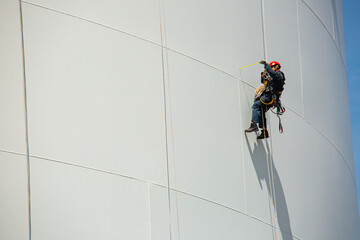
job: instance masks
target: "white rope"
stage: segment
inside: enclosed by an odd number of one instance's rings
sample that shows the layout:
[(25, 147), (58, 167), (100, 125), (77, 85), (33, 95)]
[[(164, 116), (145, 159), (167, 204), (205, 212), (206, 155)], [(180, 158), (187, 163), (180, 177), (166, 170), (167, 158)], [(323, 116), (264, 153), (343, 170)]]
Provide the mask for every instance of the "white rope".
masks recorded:
[[(269, 185), (271, 184), (270, 188), (272, 200), (273, 201), (273, 205), (274, 223), (275, 227), (277, 227), (278, 219), (277, 211), (276, 194), (274, 180), (273, 167), (274, 169), (272, 157), (272, 153), (271, 148), (267, 149), (269, 150), (270, 160), (267, 153), (266, 157), (267, 156), (268, 167), (269, 167), (270, 164), (270, 174), (269, 172), (269, 168), (268, 168), (269, 180)], [(275, 236), (277, 240), (278, 238), (277, 229), (275, 229)], [(268, 140), (269, 139), (265, 139), (267, 147), (268, 145), (269, 147)], [(269, 126), (269, 130), (270, 132), (270, 128)], [(270, 176), (271, 174), (271, 178), (270, 180)], [(269, 125), (270, 127), (270, 122)]]
[[(266, 153), (267, 171), (268, 175), (269, 189), (270, 196), (273, 202), (274, 202), (273, 194), (273, 187), (271, 175), (271, 169), (270, 171), (271, 166), (269, 165), (272, 165), (270, 159), (269, 161), (268, 153)], [(263, 128), (265, 124), (266, 126), (265, 120), (266, 122), (266, 117), (264, 118), (265, 113), (263, 108), (261, 108), (261, 112), (262, 122)], [(273, 215), (274, 219), (273, 217), (272, 220), (275, 226), (276, 219), (275, 216), (276, 216), (275, 213), (274, 203), (272, 205)], [(275, 236), (277, 236), (276, 232), (276, 228), (275, 231)], [(267, 143), (267, 139), (265, 138), (266, 143)], [(265, 131), (264, 133), (265, 136)], [(266, 130), (262, 130), (264, 131)]]
[(165, 132), (166, 156), (167, 172), (166, 170), (167, 180), (167, 196), (168, 202), (169, 222), (169, 228), (170, 240), (172, 240), (172, 226), (171, 221), (172, 217), (171, 216), (171, 200), (170, 196), (169, 175), (169, 165), (168, 146), (167, 127), (166, 100), (165, 81), (164, 64), (163, 45), (162, 30), (162, 26), (161, 21), (162, 23), (161, 14), (161, 5), (160, 0), (158, 1), (159, 13), (160, 34), (161, 47), (162, 65), (163, 85), (164, 104), (164, 108), (165, 128)]
[[(273, 168), (273, 164), (271, 160), (270, 161), (267, 153), (266, 155), (267, 167), (269, 186), (269, 192), (271, 199), (273, 202), (272, 206), (273, 214), (272, 220), (274, 223), (275, 229), (274, 227), (275, 234), (275, 238), (278, 239), (277, 228), (276, 230), (277, 214), (277, 208), (276, 199), (275, 188), (274, 179)], [(242, 71), (240, 70), (241, 81), (243, 86), (248, 104), (249, 110), (251, 110), (251, 105), (248, 99), (247, 91), (246, 91), (242, 74)], [(261, 116), (263, 124), (264, 127), (266, 116), (264, 120), (264, 111), (262, 107), (261, 112)], [(271, 156), (271, 152), (269, 148), (269, 153)], [(267, 142), (267, 139), (264, 140)], [(269, 145), (268, 143), (267, 146)]]
[[(269, 161), (268, 156), (268, 154), (266, 154), (267, 161), (268, 167), (269, 184), (270, 186), (269, 187), (271, 197), (272, 197), (273, 205), (274, 219), (275, 217), (274, 223), (276, 227), (277, 216), (277, 212), (275, 194), (274, 184), (273, 173), (273, 169), (272, 162), (273, 161)], [(266, 62), (267, 60), (267, 49), (266, 30), (265, 12), (264, 8), (265, 4), (264, 5), (264, 0), (261, 0), (262, 23), (263, 31), (263, 36), (264, 52)], [(270, 162), (271, 168), (271, 176), (272, 174), (271, 181), (270, 180), (269, 163)], [(276, 240), (278, 239), (277, 229), (275, 227), (275, 234)], [(262, 118), (264, 118), (264, 113), (263, 115), (262, 113)], [(271, 156), (271, 152), (269, 148), (269, 152)], [(265, 139), (265, 140), (267, 144), (267, 139)], [(263, 125), (264, 123), (264, 119), (263, 120)]]
[(178, 235), (178, 239), (181, 240), (180, 227), (179, 209), (178, 192), (177, 184), (176, 167), (175, 155), (174, 138), (173, 117), (172, 108), (172, 99), (171, 95), (169, 65), (168, 55), (167, 38), (166, 26), (165, 7), (165, 0), (163, 3), (164, 29), (165, 40), (166, 54), (167, 71), (168, 85), (169, 101), (170, 117), (171, 133), (172, 145), (172, 156), (174, 168), (174, 177), (175, 189), (176, 203), (177, 219)]

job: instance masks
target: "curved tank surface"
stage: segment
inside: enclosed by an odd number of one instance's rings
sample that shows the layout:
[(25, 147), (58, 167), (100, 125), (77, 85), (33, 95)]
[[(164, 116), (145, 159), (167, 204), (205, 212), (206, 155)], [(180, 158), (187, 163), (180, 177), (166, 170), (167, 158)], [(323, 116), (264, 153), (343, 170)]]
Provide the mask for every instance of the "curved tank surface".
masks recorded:
[[(23, 240), (127, 239), (188, 240), (250, 239), (255, 240), (355, 240), (360, 238), (360, 227), (353, 162), (342, 6), (341, 0), (121, 0), (0, 0), (0, 193), (0, 239)], [(257, 141), (255, 133), (243, 134), (250, 123), (254, 91), (260, 84), (261, 63), (239, 69), (263, 59), (280, 61), (287, 82), (281, 100), (287, 110), (282, 117), (284, 133), (278, 133), (278, 118), (270, 110), (267, 114), (270, 138)]]

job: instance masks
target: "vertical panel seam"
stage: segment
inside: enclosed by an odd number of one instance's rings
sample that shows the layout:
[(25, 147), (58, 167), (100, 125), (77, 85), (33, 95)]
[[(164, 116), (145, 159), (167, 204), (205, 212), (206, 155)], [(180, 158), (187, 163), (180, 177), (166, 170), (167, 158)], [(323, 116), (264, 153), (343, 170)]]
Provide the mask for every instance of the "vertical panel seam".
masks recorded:
[(149, 230), (150, 240), (152, 240), (152, 220), (151, 215), (152, 217), (151, 210), (151, 198), (150, 183), (147, 183), (148, 191), (148, 199), (149, 215)]
[(28, 194), (28, 220), (29, 236), (29, 240), (31, 240), (32, 236), (31, 215), (31, 194), (30, 173), (30, 165), (29, 148), (29, 144), (28, 123), (28, 114), (27, 95), (26, 78), (25, 57), (25, 49), (24, 38), (23, 17), (22, 2), (23, 1), (19, 0), (20, 23), (21, 30), (22, 54), (23, 73), (24, 99), (24, 104), (25, 126), (25, 132), (26, 150), (27, 166)]
[[(303, 78), (302, 74), (301, 53), (301, 45), (300, 24), (300, 15), (299, 11), (300, 1), (312, 12), (323, 26), (330, 36), (334, 43), (336, 48), (338, 51), (341, 60), (344, 65), (345, 74), (347, 75), (347, 72), (346, 65), (342, 57), (342, 55), (334, 39), (331, 35), (329, 31), (321, 20), (317, 15), (310, 7), (310, 6), (305, 3), (304, 0), (298, 0), (297, 10), (298, 16), (298, 26), (299, 48), (300, 66), (301, 70), (300, 73), (301, 75), (302, 93), (303, 96)], [(302, 117), (304, 121), (305, 121), (324, 137), (333, 147), (340, 155), (344, 161), (352, 177), (355, 184), (357, 186), (356, 179), (352, 170), (348, 163), (346, 158), (344, 157), (342, 153), (328, 137), (312, 124), (305, 118), (304, 98), (302, 95), (303, 103), (303, 115)]]
[(168, 138), (167, 109), (167, 105), (166, 100), (167, 102), (166, 93), (165, 74), (164, 59), (164, 55), (162, 29), (161, 8), (161, 0), (158, 0), (159, 20), (160, 33), (161, 49), (161, 55), (162, 75), (163, 95), (164, 107), (164, 119), (165, 141), (166, 162), (167, 188), (168, 207), (169, 217), (169, 226), (170, 240), (172, 240), (172, 229), (171, 220), (172, 222), (171, 213), (171, 208), (170, 199), (171, 201), (170, 192), (170, 184), (169, 171), (169, 167)]
[(332, 9), (331, 13), (332, 15), (332, 24), (333, 24), (332, 28), (333, 34), (332, 32), (334, 40), (336, 43), (335, 36), (335, 21), (334, 10), (335, 10), (337, 9)]
[(303, 80), (302, 65), (301, 48), (301, 44), (300, 29), (300, 25), (299, 8), (299, 1), (301, 0), (297, 0), (296, 6), (297, 8), (297, 21), (298, 39), (299, 57), (300, 73), (300, 77), (301, 91), (302, 109), (302, 118), (306, 117), (305, 116), (304, 99), (304, 89)]
[[(272, 138), (268, 141), (270, 141), (270, 146), (268, 149), (268, 153), (266, 154), (267, 158), (268, 175), (269, 179), (269, 189), (271, 198), (273, 203), (272, 203), (274, 221), (275, 228), (277, 227), (276, 223), (278, 222), (277, 211), (276, 201), (275, 188), (273, 176), (273, 167), (274, 169), (273, 163)], [(267, 48), (266, 29), (265, 12), (264, 6), (265, 8), (265, 4), (264, 0), (261, 0), (262, 25), (263, 34), (264, 54), (266, 62), (267, 60), (267, 51), (268, 53)], [(272, 133), (270, 127), (271, 123), (270, 122), (270, 118), (268, 113), (265, 113), (269, 122), (269, 130), (272, 135)], [(278, 235), (276, 229), (274, 229), (275, 233), (275, 236), (276, 240), (278, 239)], [(269, 140), (265, 139), (266, 143), (269, 142), (267, 141)]]
[(262, 22), (263, 38), (264, 54), (266, 62), (267, 60), (267, 49), (266, 32), (265, 16), (264, 5), (264, 0), (261, 0), (261, 10)]
[[(243, 175), (244, 195), (244, 204), (246, 214), (248, 212), (247, 207), (247, 198), (246, 185), (245, 166), (244, 147), (244, 136), (242, 133), (240, 139), (241, 140), (241, 144), (242, 160)], [(241, 103), (241, 98), (240, 85), (240, 81), (242, 81), (242, 79), (240, 80), (239, 78), (238, 83), (238, 93), (239, 109), (240, 127), (241, 130), (243, 125), (241, 114), (242, 110)], [(241, 77), (242, 76), (241, 69), (240, 70), (239, 69)], [(245, 87), (244, 90), (245, 92)]]
[(313, 13), (318, 20), (323, 26), (325, 30), (330, 36), (331, 39), (335, 46), (335, 47), (337, 50), (340, 56), (342, 62), (345, 68), (346, 74), (347, 72), (346, 64), (343, 58), (343, 56), (340, 49), (339, 50), (339, 46), (337, 45), (335, 40), (329, 30), (324, 23), (311, 7), (303, 0), (301, 0), (306, 7)]
[[(174, 177), (175, 189), (177, 190), (177, 185), (176, 166), (175, 155), (174, 136), (173, 119), (172, 104), (172, 100), (170, 82), (170, 73), (169, 66), (168, 51), (167, 40), (166, 23), (165, 4), (165, 0), (163, 0), (163, 18), (164, 24), (163, 26), (164, 28), (165, 46), (163, 46), (165, 49), (166, 61), (167, 81), (167, 87), (169, 98), (169, 105), (170, 121), (171, 135), (172, 155), (173, 167), (174, 173)], [(179, 209), (178, 195), (178, 191), (176, 191), (175, 190), (176, 207), (177, 225), (178, 239), (180, 240), (181, 238), (180, 226)]]

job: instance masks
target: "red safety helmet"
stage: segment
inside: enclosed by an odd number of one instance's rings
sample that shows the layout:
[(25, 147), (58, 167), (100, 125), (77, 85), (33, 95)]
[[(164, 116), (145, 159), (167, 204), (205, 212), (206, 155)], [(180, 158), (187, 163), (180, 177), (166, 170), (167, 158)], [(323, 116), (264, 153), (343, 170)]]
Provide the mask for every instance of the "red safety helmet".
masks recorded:
[(277, 65), (278, 65), (280, 70), (281, 66), (280, 63), (276, 61), (272, 61), (271, 63), (270, 61), (270, 65), (269, 63), (270, 67), (273, 67)]

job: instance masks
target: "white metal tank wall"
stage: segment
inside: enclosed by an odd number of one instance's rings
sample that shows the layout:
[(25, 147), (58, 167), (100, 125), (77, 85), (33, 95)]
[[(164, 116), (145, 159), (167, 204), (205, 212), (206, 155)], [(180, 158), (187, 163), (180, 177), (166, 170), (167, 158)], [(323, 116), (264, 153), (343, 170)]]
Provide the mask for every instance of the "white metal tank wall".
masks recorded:
[[(152, 0), (60, 0), (0, 0), (0, 89), (1, 93), (0, 144), (0, 239), (30, 239), (34, 240), (61, 239), (239, 239), (334, 239), (359, 239), (360, 234), (352, 151), (341, 0), (236, 0), (228, 1), (212, 0), (182, 1)], [(287, 79), (282, 99), (288, 110), (283, 117), (284, 133), (278, 134), (277, 118), (269, 114), (271, 135), (268, 140), (256, 141), (255, 134), (244, 135), (243, 130), (249, 126), (254, 88), (259, 85), (260, 64), (239, 72), (239, 68), (265, 58), (281, 62)]]
[(22, 45), (20, 20), (19, 1), (1, 0), (0, 5), (0, 107), (1, 116), (0, 119), (0, 239), (28, 239), (28, 199), (27, 156), (25, 122), (25, 116), (23, 74), (23, 62), (21, 46)]

